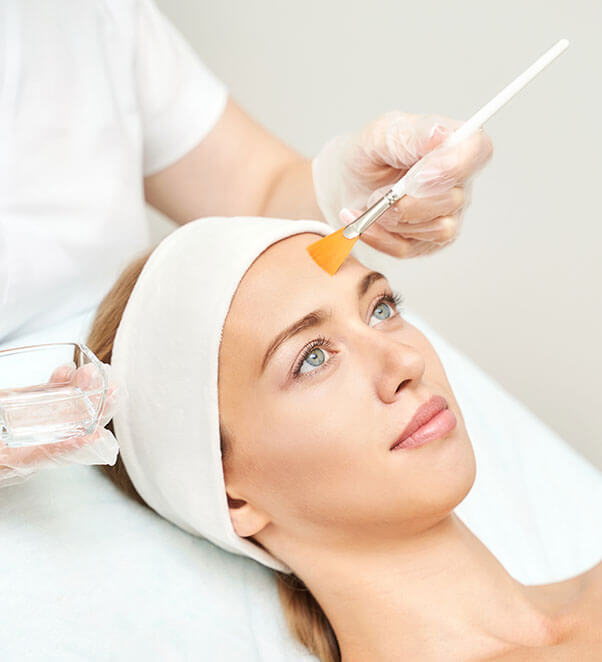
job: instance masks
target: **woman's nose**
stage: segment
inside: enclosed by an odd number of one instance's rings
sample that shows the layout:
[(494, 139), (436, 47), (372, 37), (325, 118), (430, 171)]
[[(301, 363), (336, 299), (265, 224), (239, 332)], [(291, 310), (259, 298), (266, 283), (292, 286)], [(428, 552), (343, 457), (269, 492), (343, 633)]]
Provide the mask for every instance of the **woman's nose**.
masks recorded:
[(418, 383), (425, 372), (425, 360), (422, 354), (413, 345), (404, 343), (389, 336), (382, 338), (378, 351), (379, 360), (375, 362), (378, 372), (375, 378), (380, 399), (385, 402), (393, 402), (398, 398), (401, 391)]

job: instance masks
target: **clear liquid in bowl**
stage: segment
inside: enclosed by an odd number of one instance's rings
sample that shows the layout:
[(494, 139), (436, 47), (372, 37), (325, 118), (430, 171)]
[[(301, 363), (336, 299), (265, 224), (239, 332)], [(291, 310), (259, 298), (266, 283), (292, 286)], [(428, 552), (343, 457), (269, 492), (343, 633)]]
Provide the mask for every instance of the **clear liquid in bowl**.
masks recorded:
[(0, 391), (0, 442), (9, 447), (17, 447), (61, 442), (92, 433), (97, 425), (97, 414), (102, 394), (97, 392), (86, 393), (76, 386), (68, 384), (45, 384), (37, 386)]

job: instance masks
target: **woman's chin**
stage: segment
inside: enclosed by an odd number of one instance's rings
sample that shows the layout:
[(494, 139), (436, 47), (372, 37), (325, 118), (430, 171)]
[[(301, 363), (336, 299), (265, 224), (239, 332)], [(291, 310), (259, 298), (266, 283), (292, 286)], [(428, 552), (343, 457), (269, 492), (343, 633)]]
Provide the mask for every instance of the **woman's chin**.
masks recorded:
[[(473, 486), (476, 476), (476, 462), (472, 445), (463, 424), (459, 424), (455, 429), (442, 437), (411, 448), (390, 451), (390, 462), (397, 464), (402, 477), (407, 477), (403, 484), (413, 492), (413, 499), (422, 500), (432, 506), (435, 510), (450, 511), (463, 501)], [(420, 497), (416, 492), (421, 492)]]
[(450, 438), (438, 440), (441, 444), (437, 457), (433, 458), (432, 469), (435, 475), (440, 479), (442, 488), (448, 493), (450, 508), (454, 508), (461, 503), (471, 490), (476, 478), (476, 461), (472, 445), (464, 428), (454, 431)]

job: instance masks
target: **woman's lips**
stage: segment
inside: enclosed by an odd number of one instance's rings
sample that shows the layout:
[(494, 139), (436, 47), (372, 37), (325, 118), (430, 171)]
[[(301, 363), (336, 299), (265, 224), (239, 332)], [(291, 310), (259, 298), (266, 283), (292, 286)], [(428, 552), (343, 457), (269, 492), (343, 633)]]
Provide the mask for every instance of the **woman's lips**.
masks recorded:
[(436, 395), (418, 408), (410, 422), (406, 427), (401, 436), (395, 441), (390, 450), (413, 448), (424, 444), (432, 440), (437, 439), (449, 433), (456, 426), (457, 422), (455, 415), (449, 410), (447, 402), (442, 396)]

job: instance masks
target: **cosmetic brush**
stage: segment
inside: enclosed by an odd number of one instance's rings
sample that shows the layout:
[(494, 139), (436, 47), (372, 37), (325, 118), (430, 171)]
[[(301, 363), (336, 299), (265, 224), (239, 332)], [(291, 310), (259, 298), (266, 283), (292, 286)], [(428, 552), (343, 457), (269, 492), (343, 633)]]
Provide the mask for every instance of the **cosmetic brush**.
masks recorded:
[[(352, 249), (358, 238), (395, 203), (405, 195), (405, 180), (413, 168), (417, 168), (423, 159), (419, 159), (399, 181), (395, 184), (374, 204), (351, 223), (309, 245), (307, 249), (314, 261), (330, 275), (334, 275)], [(449, 136), (439, 147), (454, 145), (477, 132), (483, 125), (488, 120), (529, 82), (569, 46), (568, 39), (561, 39), (520, 75), (508, 85), (458, 129)]]

